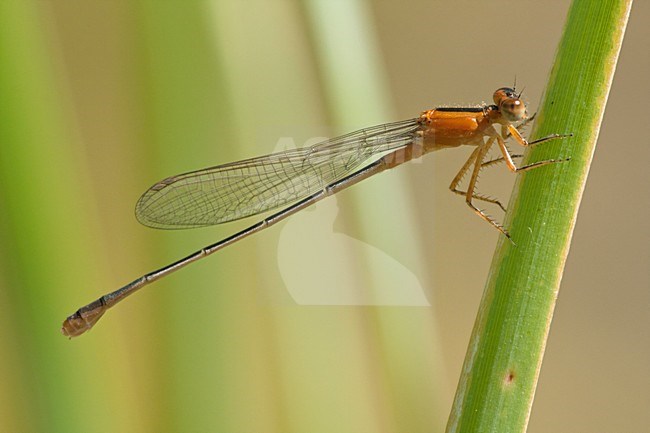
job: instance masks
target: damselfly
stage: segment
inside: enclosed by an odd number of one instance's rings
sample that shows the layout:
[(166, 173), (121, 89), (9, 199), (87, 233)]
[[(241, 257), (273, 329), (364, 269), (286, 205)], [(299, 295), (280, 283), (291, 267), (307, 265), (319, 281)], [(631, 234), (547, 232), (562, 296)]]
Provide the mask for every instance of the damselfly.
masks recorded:
[[(525, 105), (513, 88), (500, 88), (493, 95), (494, 104), (468, 108), (442, 107), (424, 111), (418, 118), (375, 126), (327, 140), (310, 147), (280, 152), (169, 177), (155, 184), (141, 196), (136, 206), (136, 217), (145, 226), (166, 229), (194, 228), (229, 222), (280, 208), (282, 209), (245, 229), (164, 267), (145, 275), (81, 308), (63, 322), (62, 333), (69, 337), (75, 337), (90, 329), (109, 308), (146, 285), (284, 219), (292, 214), (369, 177), (435, 150), (472, 144), (475, 148), (450, 184), (451, 191), (465, 197), (466, 204), (480, 217), (509, 238), (508, 232), (496, 221), (475, 205), (474, 201), (490, 202), (506, 210), (498, 200), (480, 194), (475, 190), (480, 169), (503, 161), (512, 172), (518, 172), (565, 160), (549, 159), (517, 167), (505, 143), (510, 136), (523, 147), (569, 136), (553, 134), (528, 143), (519, 130), (535, 116), (527, 117)], [(487, 153), (496, 142), (501, 157), (486, 161)], [(460, 182), (469, 171), (470, 175), (466, 191), (459, 189)]]

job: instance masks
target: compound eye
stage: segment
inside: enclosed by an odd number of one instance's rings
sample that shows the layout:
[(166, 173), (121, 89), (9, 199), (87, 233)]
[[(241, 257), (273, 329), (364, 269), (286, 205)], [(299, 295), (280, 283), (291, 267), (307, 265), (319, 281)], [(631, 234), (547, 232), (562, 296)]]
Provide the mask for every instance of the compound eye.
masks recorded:
[(502, 114), (505, 119), (511, 122), (516, 122), (521, 120), (525, 118), (526, 111), (524, 103), (520, 100), (515, 98), (506, 98), (501, 101), (500, 108)]
[(503, 100), (509, 98), (516, 98), (518, 97), (514, 89), (507, 87), (497, 89), (493, 95), (494, 104), (495, 103), (496, 105), (500, 105)]

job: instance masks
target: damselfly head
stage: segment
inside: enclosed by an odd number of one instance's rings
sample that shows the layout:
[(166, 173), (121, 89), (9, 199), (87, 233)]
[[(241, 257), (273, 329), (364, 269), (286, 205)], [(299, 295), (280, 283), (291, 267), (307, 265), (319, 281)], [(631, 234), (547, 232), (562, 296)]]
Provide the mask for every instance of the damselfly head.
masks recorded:
[(519, 96), (513, 88), (503, 87), (494, 92), (493, 98), (496, 105), (498, 106), (503, 118), (510, 122), (517, 122), (526, 118), (526, 111), (525, 104), (519, 98)]

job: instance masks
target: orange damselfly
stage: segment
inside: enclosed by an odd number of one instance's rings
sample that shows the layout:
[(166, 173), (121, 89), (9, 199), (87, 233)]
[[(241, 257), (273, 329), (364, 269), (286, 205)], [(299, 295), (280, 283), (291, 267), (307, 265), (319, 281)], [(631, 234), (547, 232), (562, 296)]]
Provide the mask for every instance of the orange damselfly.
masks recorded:
[[(499, 201), (476, 192), (476, 182), (481, 168), (504, 161), (511, 171), (520, 172), (563, 160), (545, 160), (517, 167), (506, 145), (506, 139), (513, 137), (522, 147), (569, 136), (555, 134), (530, 142), (521, 135), (520, 129), (535, 116), (527, 117), (525, 105), (513, 88), (500, 88), (493, 95), (494, 104), (467, 108), (441, 107), (425, 111), (417, 118), (375, 126), (330, 139), (310, 147), (280, 152), (169, 177), (155, 184), (141, 196), (136, 206), (136, 216), (141, 223), (150, 227), (166, 229), (193, 228), (223, 223), (286, 207), (243, 230), (155, 271), (151, 272), (79, 309), (63, 322), (62, 333), (71, 338), (88, 331), (108, 309), (144, 286), (242, 239), (273, 225), (300, 210), (382, 171), (395, 167), (434, 150), (465, 145), (476, 147), (450, 184), (451, 191), (465, 197), (466, 204), (480, 217), (509, 238), (508, 232), (495, 220), (474, 205), (474, 200), (492, 203), (506, 210)], [(496, 143), (500, 151), (500, 157), (485, 162), (488, 151)], [(460, 181), (471, 168), (471, 174), (466, 192), (459, 189)]]

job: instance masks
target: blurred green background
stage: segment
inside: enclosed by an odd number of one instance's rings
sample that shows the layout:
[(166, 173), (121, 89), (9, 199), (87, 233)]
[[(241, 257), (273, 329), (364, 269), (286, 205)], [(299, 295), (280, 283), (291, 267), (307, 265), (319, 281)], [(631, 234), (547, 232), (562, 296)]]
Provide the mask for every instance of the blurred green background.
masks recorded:
[[(0, 415), (0, 430), (10, 432), (443, 432), (497, 235), (446, 189), (468, 149), (438, 153), (367, 181), (306, 213), (307, 225), (289, 220), (153, 285), (107, 314), (90, 333), (70, 342), (60, 334), (60, 322), (80, 306), (156, 268), (249, 225), (253, 220), (193, 231), (156, 231), (140, 226), (132, 215), (135, 201), (148, 186), (169, 175), (270, 152), (286, 141), (300, 145), (316, 136), (329, 136), (384, 122), (415, 117), (422, 110), (445, 104), (472, 104), (490, 100), (493, 90), (516, 80), (534, 111), (543, 91), (569, 2), (498, 1), (484, 2), (356, 0), (88, 1), (0, 1)], [(650, 151), (643, 115), (650, 95), (649, 2), (635, 3), (574, 237), (531, 419), (530, 432), (643, 431), (650, 422), (650, 309), (648, 163)], [(381, 250), (413, 276), (431, 306), (296, 305), (286, 282), (311, 285), (306, 263), (332, 274), (341, 287), (371, 287), (391, 277), (372, 257)], [(482, 181), (482, 189), (507, 199), (513, 179), (503, 168)], [(342, 234), (371, 247), (340, 257), (324, 239)], [(317, 220), (323, 214), (334, 215), (333, 226)]]

